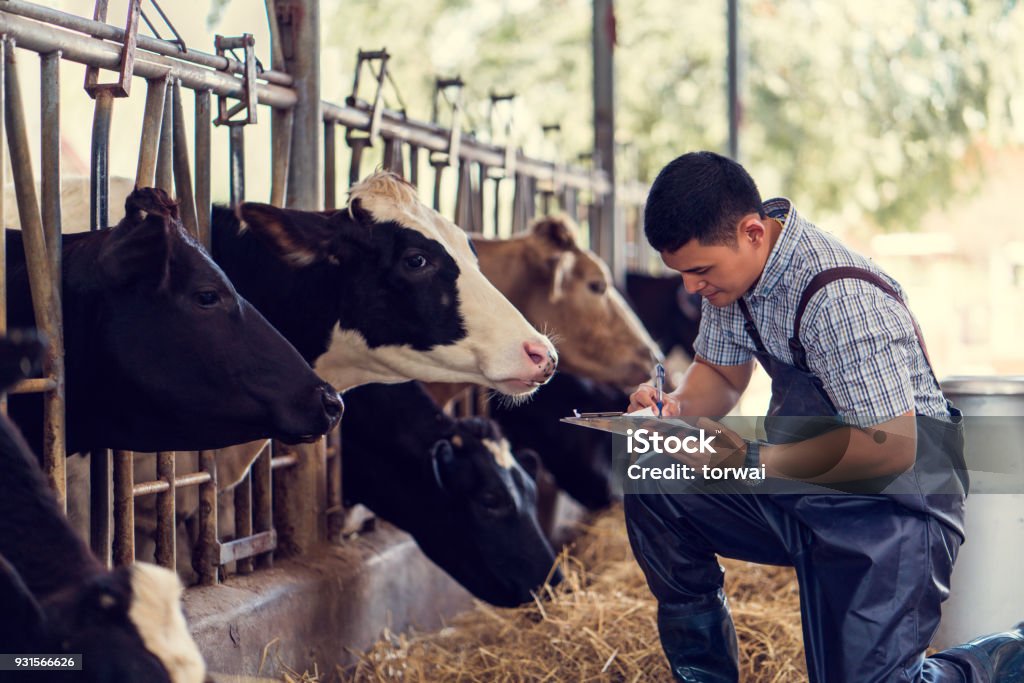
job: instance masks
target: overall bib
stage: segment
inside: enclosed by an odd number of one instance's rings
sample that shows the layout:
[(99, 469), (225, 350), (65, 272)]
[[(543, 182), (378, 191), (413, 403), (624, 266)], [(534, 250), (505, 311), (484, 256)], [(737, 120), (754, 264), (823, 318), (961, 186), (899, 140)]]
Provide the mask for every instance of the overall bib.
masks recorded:
[[(888, 487), (869, 482), (876, 494), (857, 493), (857, 486), (841, 490), (771, 479), (748, 493), (672, 493), (645, 491), (624, 496), (627, 528), (634, 553), (658, 602), (658, 632), (676, 680), (721, 683), (738, 681), (736, 636), (723, 590), (723, 573), (715, 555), (765, 564), (795, 567), (799, 585), (803, 633), (809, 680), (813, 683), (864, 683), (972, 681), (991, 681), (989, 662), (960, 647), (925, 659), (924, 654), (938, 626), (941, 602), (948, 596), (950, 575), (963, 534), (963, 506), (967, 485), (960, 413), (950, 403), (948, 420), (917, 417), (917, 463)], [(896, 291), (870, 271), (845, 266), (816, 275), (803, 294), (790, 342), (794, 366), (769, 356), (743, 300), (738, 300), (759, 361), (772, 379), (772, 402), (764, 427), (770, 444), (807, 439), (843, 424), (820, 380), (809, 369), (799, 335), (800, 318), (811, 296), (831, 281), (851, 277), (869, 281), (902, 303)]]

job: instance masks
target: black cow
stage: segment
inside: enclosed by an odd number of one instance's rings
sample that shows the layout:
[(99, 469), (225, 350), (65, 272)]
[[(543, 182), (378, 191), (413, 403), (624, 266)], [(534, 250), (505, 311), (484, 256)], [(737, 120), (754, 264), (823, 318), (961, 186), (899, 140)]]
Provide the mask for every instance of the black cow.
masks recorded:
[[(443, 413), (418, 384), (408, 383), (397, 385), (369, 385), (352, 390), (346, 396), (348, 412), (342, 434), (344, 496), (349, 504), (363, 503), (381, 517), (411, 534), (426, 555), (477, 597), (498, 606), (515, 606), (531, 600), (531, 592), (540, 589), (555, 563), (554, 552), (539, 527), (536, 514), (536, 490), (531, 474), (518, 464), (494, 422), (479, 418), (455, 420)], [(557, 570), (551, 578), (552, 585), (562, 580)]]
[(692, 360), (694, 354), (693, 344), (699, 329), (702, 302), (699, 295), (688, 293), (678, 275), (655, 276), (638, 273), (626, 273), (626, 292), (634, 311), (657, 342), (666, 356), (677, 346), (681, 347)]
[(348, 208), (331, 212), (301, 211), (245, 202), (238, 208), (244, 227), (230, 210), (218, 207), (213, 211), (212, 254), (236, 286), (330, 383), (342, 391), (367, 382), (397, 382), (415, 380), (483, 383), (509, 395), (529, 395), (553, 374), (557, 357), (549, 340), (534, 329), (481, 273), (466, 233), (420, 202), (413, 187), (393, 174), (383, 172), (374, 174), (351, 189)]
[[(181, 226), (175, 204), (160, 190), (142, 189), (128, 196), (125, 219), (113, 229), (64, 235), (62, 258), (67, 400), (67, 443), (69, 453), (100, 447), (143, 451), (209, 449), (271, 436), (289, 442), (310, 441), (329, 430), (341, 416), (342, 404), (334, 389), (318, 378), (295, 350), (252, 306), (237, 294), (231, 283)], [(7, 231), (9, 316), (12, 326), (35, 326), (20, 231)], [(37, 395), (11, 397), (11, 414), (38, 453), (41, 442), (41, 398)]]
[(573, 408), (582, 411), (623, 411), (628, 405), (628, 396), (610, 385), (590, 381), (560, 371), (530, 402), (517, 406), (503, 405), (501, 401), (491, 403), (491, 418), (498, 422), (514, 449), (530, 449), (536, 451), (545, 467), (553, 475), (558, 486), (588, 509), (597, 510), (606, 507), (617, 498), (612, 475), (612, 438), (606, 433), (563, 423), (558, 419), (572, 415)]
[[(189, 633), (180, 605), (181, 586), (175, 574), (160, 567), (141, 564), (107, 571), (67, 524), (36, 460), (12, 423), (0, 416), (0, 620), (0, 649), (7, 653), (47, 655), (81, 654), (81, 672), (4, 672), (1, 679), (31, 683), (46, 681), (83, 681), (99, 683), (199, 683), (205, 679), (205, 664)], [(24, 375), (39, 355), (42, 346), (33, 338), (0, 339), (0, 391)]]

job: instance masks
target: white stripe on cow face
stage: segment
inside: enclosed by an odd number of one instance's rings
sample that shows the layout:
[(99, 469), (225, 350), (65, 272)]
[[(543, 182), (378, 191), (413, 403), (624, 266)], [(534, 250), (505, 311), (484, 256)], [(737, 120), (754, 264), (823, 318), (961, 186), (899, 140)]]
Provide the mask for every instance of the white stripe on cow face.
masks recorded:
[(315, 370), (342, 391), (366, 382), (396, 382), (411, 379), (445, 382), (468, 382), (487, 385), (509, 395), (529, 395), (550, 376), (557, 355), (551, 342), (537, 331), (481, 273), (466, 234), (452, 223), (420, 201), (414, 188), (394, 174), (382, 172), (373, 175), (351, 189), (350, 205), (356, 202), (378, 222), (393, 222), (413, 230), (442, 245), (459, 267), (456, 285), (459, 309), (467, 335), (453, 344), (439, 345), (428, 351), (417, 351), (408, 346), (381, 346), (370, 349), (361, 335), (351, 330), (336, 330), (331, 347), (316, 363)]
[(497, 464), (504, 469), (511, 469), (515, 462), (514, 457), (511, 452), (509, 442), (505, 439), (501, 439), (497, 441), (490, 439), (484, 439), (481, 441), (494, 457)]
[(206, 668), (202, 656), (188, 629), (181, 607), (182, 585), (176, 574), (159, 566), (137, 562), (131, 569), (132, 602), (129, 611), (129, 616), (147, 649), (162, 662), (173, 683), (201, 683), (205, 680)]

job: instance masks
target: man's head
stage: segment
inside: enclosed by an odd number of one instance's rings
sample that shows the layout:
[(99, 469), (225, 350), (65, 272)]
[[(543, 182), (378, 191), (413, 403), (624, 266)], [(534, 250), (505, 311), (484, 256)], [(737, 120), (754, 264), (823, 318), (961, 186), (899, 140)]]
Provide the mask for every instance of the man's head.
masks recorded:
[(753, 179), (738, 163), (712, 152), (703, 151), (686, 154), (675, 159), (662, 170), (652, 185), (645, 208), (645, 234), (651, 246), (660, 252), (665, 264), (682, 274), (686, 290), (700, 294), (715, 306), (726, 306), (741, 297), (759, 278), (777, 235), (763, 211), (761, 197)]

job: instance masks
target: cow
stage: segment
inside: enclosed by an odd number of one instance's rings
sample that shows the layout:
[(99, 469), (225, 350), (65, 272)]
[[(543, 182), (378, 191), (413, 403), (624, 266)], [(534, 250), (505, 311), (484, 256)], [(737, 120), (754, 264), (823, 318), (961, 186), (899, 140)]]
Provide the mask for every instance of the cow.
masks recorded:
[(538, 218), (526, 233), (507, 239), (490, 239), (474, 236), (473, 245), (478, 253), (481, 271), (519, 310), (531, 324), (550, 333), (556, 341), (560, 359), (560, 370), (596, 381), (632, 388), (650, 378), (653, 367), (662, 355), (641, 322), (614, 286), (608, 267), (595, 253), (579, 245), (576, 225), (564, 214)]
[(558, 357), (550, 341), (534, 329), (482, 274), (466, 233), (418, 200), (415, 188), (393, 173), (380, 171), (352, 187), (347, 208), (328, 212), (300, 211), (256, 203), (241, 203), (237, 215), (221, 206), (214, 209), (212, 224), (212, 255), (238, 288), (295, 346), (316, 371), (341, 391), (370, 382), (396, 383), (411, 379), (479, 383), (513, 397), (527, 397), (553, 375)]
[[(174, 572), (143, 563), (107, 571), (68, 525), (35, 457), (9, 419), (0, 416), (0, 563), (0, 642), (5, 652), (44, 655), (81, 654), (82, 671), (53, 673), (30, 671), (19, 675), (8, 671), (3, 680), (46, 681), (83, 681), (99, 683), (200, 683), (206, 679), (205, 662), (190, 635), (180, 604), (182, 587)], [(0, 341), (0, 391), (9, 387), (38, 361), (42, 346), (34, 336), (12, 336)]]
[(595, 382), (569, 374), (559, 372), (530, 402), (517, 406), (498, 404), (491, 406), (491, 417), (501, 425), (502, 430), (516, 449), (531, 449), (536, 451), (559, 487), (591, 511), (605, 508), (620, 496), (614, 482), (612, 466), (612, 440), (607, 433), (562, 423), (558, 418), (572, 415), (574, 409), (585, 411), (623, 411), (628, 405), (628, 395), (611, 385)]
[(410, 533), (427, 556), (478, 598), (499, 606), (514, 606), (530, 601), (549, 578), (552, 585), (562, 580), (559, 570), (553, 570), (555, 555), (538, 524), (534, 478), (527, 468), (536, 468), (536, 458), (519, 453), (528, 467), (520, 466), (495, 422), (480, 418), (453, 419), (442, 412), (417, 383), (397, 385), (368, 385), (347, 392), (348, 415), (342, 432), (343, 496), (349, 504), (362, 503), (382, 518)]
[(626, 292), (636, 313), (667, 356), (677, 347), (681, 348), (691, 360), (694, 356), (693, 344), (698, 332), (701, 315), (701, 296), (686, 291), (679, 275), (658, 276), (632, 272), (626, 274)]
[[(290, 443), (311, 442), (336, 425), (344, 407), (335, 390), (317, 376), (292, 346), (243, 298), (201, 248), (183, 229), (174, 203), (159, 189), (140, 189), (128, 196), (125, 219), (112, 229), (64, 235), (62, 254), (63, 312), (66, 380), (67, 448), (70, 453), (96, 448), (148, 451), (209, 449), (272, 436)], [(13, 326), (32, 327), (35, 323), (20, 231), (7, 231), (9, 321)], [(37, 454), (41, 449), (41, 399), (37, 394), (10, 397), (10, 412)]]

